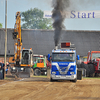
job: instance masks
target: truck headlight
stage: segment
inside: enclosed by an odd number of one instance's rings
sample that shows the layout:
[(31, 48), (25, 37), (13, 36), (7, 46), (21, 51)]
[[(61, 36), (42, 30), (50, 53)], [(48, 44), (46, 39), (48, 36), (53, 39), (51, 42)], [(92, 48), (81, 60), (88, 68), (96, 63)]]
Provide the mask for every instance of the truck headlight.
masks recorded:
[(21, 68), (22, 72), (24, 69), (25, 68)]
[(15, 70), (17, 68), (14, 67), (11, 69)]
[(52, 74), (56, 74), (56, 72), (52, 72)]
[(74, 72), (70, 72), (70, 74), (74, 74)]

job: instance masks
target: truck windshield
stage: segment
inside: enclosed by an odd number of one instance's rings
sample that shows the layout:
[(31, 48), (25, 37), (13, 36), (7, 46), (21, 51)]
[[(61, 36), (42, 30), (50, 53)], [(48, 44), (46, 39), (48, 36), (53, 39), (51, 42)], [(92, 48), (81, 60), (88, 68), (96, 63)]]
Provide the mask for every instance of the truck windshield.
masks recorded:
[(21, 64), (29, 64), (29, 50), (24, 50), (23, 49), (22, 54)]
[(96, 58), (100, 58), (100, 53), (92, 53), (92, 60)]
[(52, 56), (52, 61), (63, 61), (61, 62), (66, 61), (74, 61), (75, 59), (75, 54), (73, 53), (53, 53)]

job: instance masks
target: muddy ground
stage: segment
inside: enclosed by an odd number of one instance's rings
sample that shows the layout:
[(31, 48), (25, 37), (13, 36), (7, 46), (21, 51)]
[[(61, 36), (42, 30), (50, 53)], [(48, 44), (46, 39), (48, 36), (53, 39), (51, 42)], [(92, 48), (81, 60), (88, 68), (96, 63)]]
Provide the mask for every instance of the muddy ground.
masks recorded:
[(12, 78), (14, 79), (9, 78), (11, 79), (0, 80), (0, 100), (100, 100), (100, 79), (85, 79), (79, 80), (75, 83), (68, 81), (64, 81), (50, 82), (49, 79), (45, 78), (33, 77), (32, 78), (16, 79)]

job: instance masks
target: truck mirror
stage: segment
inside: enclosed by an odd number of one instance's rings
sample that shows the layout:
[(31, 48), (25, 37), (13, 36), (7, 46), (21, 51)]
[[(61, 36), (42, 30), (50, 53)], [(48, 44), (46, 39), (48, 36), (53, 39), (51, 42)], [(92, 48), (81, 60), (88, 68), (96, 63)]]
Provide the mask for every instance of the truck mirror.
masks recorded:
[(32, 54), (31, 50), (30, 53), (31, 54)]
[(80, 60), (80, 56), (78, 54), (77, 56), (77, 60)]
[(50, 54), (48, 54), (48, 60), (50, 63)]

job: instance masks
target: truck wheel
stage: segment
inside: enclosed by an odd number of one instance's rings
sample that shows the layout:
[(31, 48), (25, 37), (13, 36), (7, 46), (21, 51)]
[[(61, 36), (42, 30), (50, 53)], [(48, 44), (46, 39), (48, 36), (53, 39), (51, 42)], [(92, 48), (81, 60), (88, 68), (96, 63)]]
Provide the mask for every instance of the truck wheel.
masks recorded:
[(94, 77), (95, 73), (94, 75), (95, 71), (95, 68), (93, 64), (88, 64), (89, 71), (89, 75), (90, 77)]
[(51, 78), (50, 79), (50, 82), (53, 82), (56, 81)]
[(50, 82), (54, 82), (59, 81), (51, 78), (50, 78)]
[(77, 78), (73, 79), (75, 80), (71, 80), (71, 82), (77, 82)]
[(36, 76), (40, 76), (41, 74), (41, 70), (39, 69), (35, 69), (34, 72), (35, 77)]
[(89, 75), (89, 70), (90, 72), (88, 65), (86, 64), (85, 63), (84, 67), (86, 70), (86, 77), (90, 76)]
[(80, 64), (80, 68), (85, 68), (85, 64), (83, 62)]
[(78, 62), (77, 67), (78, 68), (80, 68), (80, 64)]

